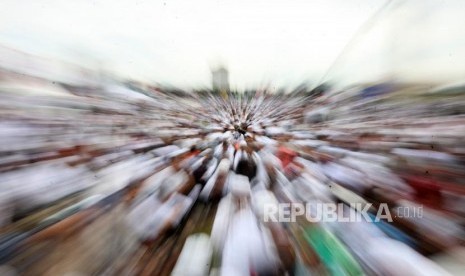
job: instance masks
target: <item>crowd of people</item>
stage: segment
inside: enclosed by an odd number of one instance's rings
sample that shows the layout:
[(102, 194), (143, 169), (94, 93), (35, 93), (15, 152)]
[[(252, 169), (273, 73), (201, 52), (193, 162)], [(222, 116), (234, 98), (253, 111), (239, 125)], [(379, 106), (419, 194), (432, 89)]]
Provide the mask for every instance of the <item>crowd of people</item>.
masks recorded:
[[(232, 94), (180, 97), (159, 92), (144, 93), (119, 86), (107, 86), (97, 92), (27, 95), (0, 93), (0, 275), (440, 275), (463, 272), (465, 199), (464, 177), (465, 155), (465, 117), (461, 114), (435, 113), (429, 116), (421, 101), (402, 106), (394, 96), (379, 95), (367, 98), (326, 94), (315, 97), (272, 95), (258, 92), (253, 95)], [(338, 204), (337, 217), (353, 210), (354, 203), (371, 203), (368, 216), (376, 216), (376, 207), (386, 203), (393, 219), (375, 221), (311, 221), (302, 216), (293, 221), (269, 221), (264, 207), (290, 203), (313, 204)]]

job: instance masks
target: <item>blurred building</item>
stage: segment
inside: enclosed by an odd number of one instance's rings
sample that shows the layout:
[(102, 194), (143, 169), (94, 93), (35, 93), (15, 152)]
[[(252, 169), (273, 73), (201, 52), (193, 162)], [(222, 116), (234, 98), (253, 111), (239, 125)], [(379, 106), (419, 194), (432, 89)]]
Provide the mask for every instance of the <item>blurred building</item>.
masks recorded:
[(224, 91), (229, 91), (229, 74), (228, 70), (223, 67), (220, 67), (212, 71), (212, 86), (213, 90)]

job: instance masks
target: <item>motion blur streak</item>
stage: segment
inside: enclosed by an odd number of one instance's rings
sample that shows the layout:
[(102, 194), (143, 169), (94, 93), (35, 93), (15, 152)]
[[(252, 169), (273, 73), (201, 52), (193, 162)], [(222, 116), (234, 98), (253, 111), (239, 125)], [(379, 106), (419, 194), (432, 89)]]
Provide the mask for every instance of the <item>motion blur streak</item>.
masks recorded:
[[(437, 264), (453, 269), (462, 259), (464, 203), (464, 98), (461, 87), (439, 91), (393, 84), (380, 84), (341, 91), (321, 87), (309, 92), (298, 92), (288, 95), (271, 95), (263, 91), (242, 94), (232, 93), (188, 94), (181, 91), (163, 91), (134, 84), (115, 83), (98, 89), (64, 83), (49, 84), (42, 78), (3, 72), (1, 96), (1, 225), (0, 256), (3, 271), (26, 275), (61, 275), (72, 272), (86, 275), (143, 274), (206, 275), (210, 273), (225, 275), (252, 275), (324, 273), (339, 274), (446, 274)], [(290, 223), (264, 221), (263, 204), (291, 203), (346, 203), (337, 208), (346, 208), (361, 200), (375, 204), (388, 204), (394, 222), (312, 223), (303, 219)], [(400, 213), (398, 208), (422, 206), (421, 218), (413, 211)]]
[[(449, 67), (449, 53), (465, 56), (460, 35), (444, 53), (439, 44), (449, 42), (450, 36), (441, 32), (443, 19), (449, 18), (452, 26), (446, 30), (455, 35), (462, 31), (464, 18), (453, 5), (446, 8), (430, 0), (426, 6), (431, 13), (420, 27), (420, 40), (409, 31), (403, 34), (399, 29), (421, 19), (413, 1), (404, 5), (388, 4), (368, 22), (340, 54), (323, 78), (311, 86), (304, 83), (295, 88), (267, 86), (237, 91), (237, 76), (230, 79), (228, 68), (212, 68), (212, 89), (182, 89), (126, 77), (95, 67), (28, 53), (11, 46), (0, 45), (0, 275), (252, 275), (462, 275), (465, 270), (465, 107), (464, 64), (456, 61)], [(332, 219), (308, 220), (317, 213), (316, 206), (332, 206)], [(371, 220), (345, 220), (349, 215), (362, 213)], [(381, 33), (390, 35), (380, 48), (374, 46)], [(389, 213), (389, 219), (378, 216), (380, 208)], [(302, 206), (297, 217), (296, 211), (282, 206)], [(269, 220), (269, 206), (277, 210)], [(399, 47), (406, 40), (408, 47)]]

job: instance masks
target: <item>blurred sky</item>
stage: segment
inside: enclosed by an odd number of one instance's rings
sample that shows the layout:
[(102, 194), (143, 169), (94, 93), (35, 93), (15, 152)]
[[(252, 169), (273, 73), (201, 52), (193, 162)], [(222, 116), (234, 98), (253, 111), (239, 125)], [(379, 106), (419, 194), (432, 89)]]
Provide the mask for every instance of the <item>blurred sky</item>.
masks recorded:
[[(2, 0), (0, 4), (0, 44), (20, 49), (40, 56), (51, 57), (113, 72), (121, 76), (147, 81), (155, 81), (183, 87), (210, 85), (211, 81), (210, 68), (222, 63), (229, 67), (231, 87), (240, 89), (270, 83), (277, 85), (294, 85), (304, 80), (318, 82), (364, 23), (385, 4), (386, 0), (247, 1), (243, 0), (227, 1), (204, 0), (196, 1), (70, 1), (52, 0), (48, 1)], [(372, 54), (379, 54), (376, 50), (386, 51), (384, 39), (385, 32), (372, 37), (379, 46)], [(351, 70), (354, 62), (339, 58), (338, 63), (346, 62)], [(411, 0), (413, 7), (417, 7), (422, 1)], [(356, 66), (362, 76), (364, 71), (360, 66)], [(417, 49), (412, 41), (412, 49)]]
[(108, 70), (139, 79), (161, 81), (181, 86), (210, 85), (210, 67), (223, 63), (230, 68), (231, 85), (241, 88), (274, 79), (278, 83), (296, 83), (311, 76), (321, 76), (360, 26), (384, 1), (377, 0), (333, 1), (143, 1), (128, 0), (124, 1), (36, 1), (13, 0), (0, 2), (0, 43), (29, 51), (44, 56), (51, 56), (80, 63), (101, 66)]

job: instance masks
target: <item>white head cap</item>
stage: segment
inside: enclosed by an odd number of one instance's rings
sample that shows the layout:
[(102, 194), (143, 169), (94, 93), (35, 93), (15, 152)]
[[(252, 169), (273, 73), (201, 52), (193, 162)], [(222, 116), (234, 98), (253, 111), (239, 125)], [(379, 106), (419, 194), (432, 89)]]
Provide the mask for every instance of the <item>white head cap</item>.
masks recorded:
[(234, 173), (230, 173), (228, 180), (230, 189), (232, 194), (239, 197), (249, 196), (251, 192), (250, 182), (249, 181), (248, 177), (247, 177), (243, 175), (239, 175)]

